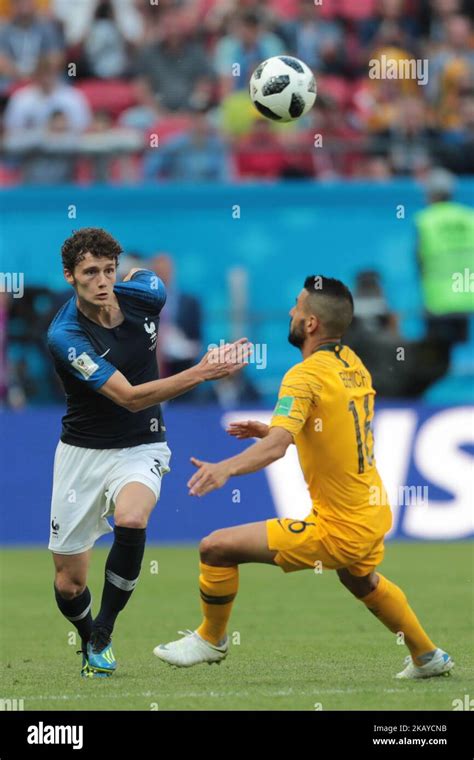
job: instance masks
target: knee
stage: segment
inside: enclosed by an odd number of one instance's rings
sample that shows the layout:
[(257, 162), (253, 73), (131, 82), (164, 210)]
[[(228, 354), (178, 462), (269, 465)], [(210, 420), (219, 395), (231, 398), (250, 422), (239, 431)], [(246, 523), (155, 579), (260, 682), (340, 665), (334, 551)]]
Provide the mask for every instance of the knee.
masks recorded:
[(375, 572), (363, 577), (358, 577), (351, 574), (346, 568), (337, 571), (339, 579), (344, 586), (357, 598), (361, 598), (366, 596), (376, 589), (378, 584), (378, 577)]
[(114, 522), (116, 526), (134, 529), (143, 529), (147, 527), (148, 518), (146, 513), (136, 512), (138, 513), (134, 513), (119, 515), (115, 515)]
[(61, 572), (56, 574), (54, 584), (57, 591), (62, 598), (71, 600), (83, 593), (86, 585), (82, 579), (69, 575), (63, 572)]
[(210, 565), (218, 565), (226, 559), (227, 552), (226, 549), (226, 543), (223, 535), (223, 531), (215, 531), (201, 540), (199, 549), (201, 562)]

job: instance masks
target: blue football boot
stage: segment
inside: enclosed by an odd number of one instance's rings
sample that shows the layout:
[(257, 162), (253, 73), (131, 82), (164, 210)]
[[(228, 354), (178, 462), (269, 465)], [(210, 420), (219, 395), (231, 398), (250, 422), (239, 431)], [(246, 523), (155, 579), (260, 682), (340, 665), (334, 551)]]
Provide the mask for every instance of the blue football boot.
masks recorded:
[(115, 658), (112, 649), (112, 645), (110, 635), (107, 629), (99, 628), (94, 630), (88, 643), (87, 648), (88, 669), (89, 677), (107, 677), (113, 674), (117, 666)]

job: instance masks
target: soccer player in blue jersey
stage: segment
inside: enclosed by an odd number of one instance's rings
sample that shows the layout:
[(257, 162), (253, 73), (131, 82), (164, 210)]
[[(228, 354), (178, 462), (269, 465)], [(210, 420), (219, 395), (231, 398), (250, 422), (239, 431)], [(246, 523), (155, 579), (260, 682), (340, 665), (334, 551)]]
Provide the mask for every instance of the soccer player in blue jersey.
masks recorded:
[[(122, 283), (116, 284), (117, 261), (121, 251), (119, 243), (106, 231), (96, 228), (84, 228), (75, 232), (62, 246), (62, 261), (66, 280), (74, 288), (74, 295), (57, 313), (48, 330), (48, 345), (66, 394), (67, 411), (62, 421), (62, 434), (55, 453), (49, 546), (55, 565), (54, 591), (59, 610), (77, 629), (82, 641), (82, 675), (89, 677), (107, 677), (115, 671), (116, 664), (111, 645), (111, 636), (117, 616), (127, 603), (137, 583), (144, 552), (147, 522), (160, 494), (162, 476), (169, 471), (170, 456), (160, 403), (185, 393), (202, 382), (230, 375), (245, 365), (246, 338), (221, 350), (209, 351), (196, 366), (171, 377), (159, 380), (156, 353), (159, 317), (166, 300), (165, 285), (154, 273), (145, 269), (132, 269)], [(97, 617), (93, 620), (87, 578), (91, 549), (100, 536), (113, 531), (106, 517), (114, 514), (114, 541), (107, 559), (101, 605)]]

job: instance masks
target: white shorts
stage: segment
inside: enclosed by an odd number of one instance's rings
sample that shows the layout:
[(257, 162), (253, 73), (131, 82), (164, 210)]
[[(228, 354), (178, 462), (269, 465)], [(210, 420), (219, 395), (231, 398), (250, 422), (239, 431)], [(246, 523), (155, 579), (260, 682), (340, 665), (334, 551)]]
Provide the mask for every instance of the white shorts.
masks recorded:
[(99, 537), (114, 530), (106, 517), (113, 514), (118, 493), (129, 482), (139, 482), (151, 488), (158, 502), (160, 493), (162, 476), (170, 471), (169, 464), (171, 453), (166, 442), (150, 443), (122, 449), (92, 449), (73, 446), (60, 441), (55, 453), (50, 523), (50, 540), (48, 548), (56, 553), (69, 555), (83, 552), (91, 548)]

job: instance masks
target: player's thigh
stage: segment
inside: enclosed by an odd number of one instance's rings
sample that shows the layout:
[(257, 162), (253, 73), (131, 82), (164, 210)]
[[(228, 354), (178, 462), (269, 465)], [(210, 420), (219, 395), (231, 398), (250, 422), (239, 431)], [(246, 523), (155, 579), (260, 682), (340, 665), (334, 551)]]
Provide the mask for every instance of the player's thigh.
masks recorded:
[(323, 568), (334, 569), (341, 564), (333, 554), (327, 541), (327, 531), (320, 523), (313, 513), (302, 520), (298, 520), (290, 518), (275, 518), (267, 521), (268, 548), (276, 552), (275, 563), (279, 565), (284, 572), (292, 572), (306, 569), (319, 570)]
[(274, 558), (276, 553), (268, 548), (266, 521), (263, 521), (217, 530), (202, 540), (200, 547), (201, 560), (206, 564), (213, 565), (226, 566), (254, 562), (275, 565)]
[(84, 587), (87, 583), (88, 572), (91, 554), (91, 549), (81, 553), (68, 555), (64, 554), (52, 553), (53, 560), (55, 568), (55, 584), (59, 592), (64, 591), (72, 591), (75, 589)]
[(126, 527), (145, 528), (150, 515), (160, 497), (162, 480), (163, 476), (170, 471), (169, 463), (171, 452), (165, 442), (159, 442), (154, 444), (144, 444), (122, 450), (115, 466), (107, 479), (107, 485), (109, 496), (109, 514), (114, 513), (115, 524)]
[(341, 581), (351, 593), (358, 598), (366, 596), (377, 588), (379, 578), (376, 572), (377, 565), (380, 565), (384, 557), (384, 537), (382, 537), (368, 547), (368, 551), (361, 550), (361, 557), (355, 561), (353, 560), (344, 567), (338, 569), (338, 576)]
[(150, 515), (156, 504), (157, 499), (156, 493), (147, 486), (139, 482), (130, 482), (123, 486), (115, 498), (115, 503), (114, 518), (115, 524), (123, 527), (140, 528), (146, 527)]

